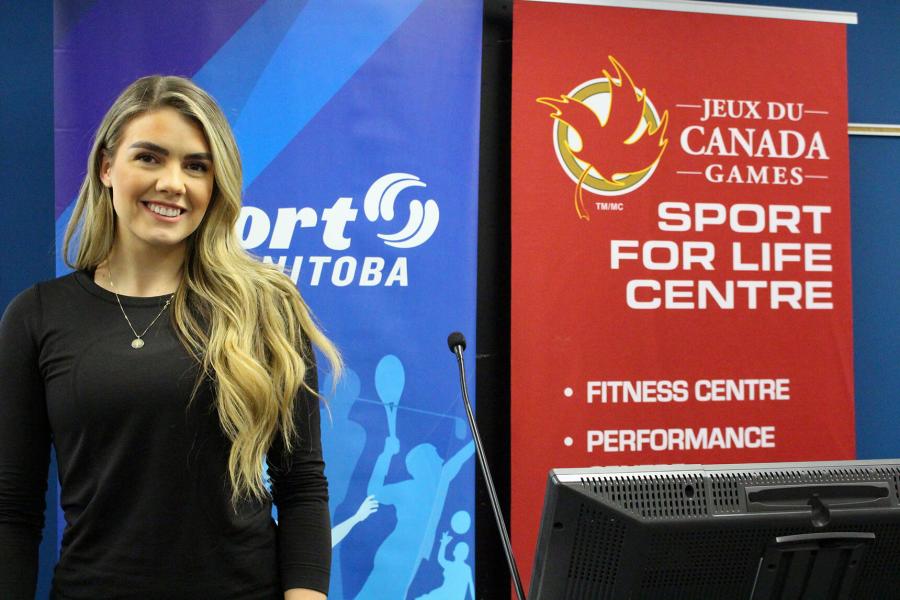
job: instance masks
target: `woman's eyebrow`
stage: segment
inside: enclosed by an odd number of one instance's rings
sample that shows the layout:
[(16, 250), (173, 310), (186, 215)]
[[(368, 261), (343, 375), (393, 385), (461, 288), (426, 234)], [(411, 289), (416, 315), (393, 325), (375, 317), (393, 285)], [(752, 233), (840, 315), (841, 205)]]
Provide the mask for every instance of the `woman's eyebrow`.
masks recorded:
[[(128, 148), (137, 148), (149, 150), (165, 156), (170, 154), (169, 150), (151, 142), (147, 141), (137, 141)], [(211, 153), (205, 152), (201, 152), (199, 153), (192, 153), (185, 156), (186, 159), (196, 160), (197, 159), (207, 160), (211, 161), (212, 159)]]
[(158, 145), (151, 142), (145, 141), (137, 141), (130, 146), (130, 148), (137, 148), (146, 149), (157, 153), (163, 155), (168, 156), (170, 151)]

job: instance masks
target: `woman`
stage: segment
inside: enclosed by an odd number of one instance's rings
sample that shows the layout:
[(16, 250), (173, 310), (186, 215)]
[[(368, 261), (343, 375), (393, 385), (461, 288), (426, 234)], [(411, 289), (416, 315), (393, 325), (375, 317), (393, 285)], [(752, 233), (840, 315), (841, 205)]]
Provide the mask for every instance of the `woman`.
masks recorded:
[[(321, 448), (314, 345), (327, 357), (336, 375), (340, 369), (339, 353), (317, 327), (289, 278), (244, 253), (233, 230), (240, 211), (241, 167), (235, 141), (224, 116), (213, 99), (187, 79), (155, 76), (136, 80), (113, 104), (97, 131), (81, 190), (66, 235), (64, 254), (68, 262), (74, 245), (73, 274), (25, 290), (8, 306), (0, 330), (0, 599), (33, 598), (50, 443), (56, 446), (66, 527), (53, 585), (55, 598), (249, 598), (321, 599), (327, 592), (330, 557), (330, 531)], [(272, 483), (271, 500), (262, 482), (265, 459)], [(279, 508), (279, 526), (270, 517), (272, 499)]]

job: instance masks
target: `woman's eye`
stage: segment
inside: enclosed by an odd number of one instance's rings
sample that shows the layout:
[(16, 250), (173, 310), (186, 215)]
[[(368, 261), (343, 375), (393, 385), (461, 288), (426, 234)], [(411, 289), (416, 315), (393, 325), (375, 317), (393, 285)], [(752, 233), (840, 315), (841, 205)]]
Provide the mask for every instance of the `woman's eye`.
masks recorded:
[(187, 169), (193, 171), (199, 172), (201, 173), (205, 173), (209, 171), (209, 167), (206, 163), (202, 162), (193, 162), (187, 164)]
[(158, 162), (155, 156), (151, 154), (147, 153), (143, 153), (136, 155), (135, 160), (146, 163), (153, 164)]

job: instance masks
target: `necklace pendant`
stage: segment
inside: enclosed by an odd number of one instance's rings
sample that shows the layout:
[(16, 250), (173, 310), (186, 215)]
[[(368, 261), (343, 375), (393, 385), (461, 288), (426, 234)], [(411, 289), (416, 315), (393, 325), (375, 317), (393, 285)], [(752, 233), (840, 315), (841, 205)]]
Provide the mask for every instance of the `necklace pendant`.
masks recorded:
[(132, 348), (137, 349), (141, 349), (144, 345), (144, 341), (140, 338), (135, 338), (131, 343)]

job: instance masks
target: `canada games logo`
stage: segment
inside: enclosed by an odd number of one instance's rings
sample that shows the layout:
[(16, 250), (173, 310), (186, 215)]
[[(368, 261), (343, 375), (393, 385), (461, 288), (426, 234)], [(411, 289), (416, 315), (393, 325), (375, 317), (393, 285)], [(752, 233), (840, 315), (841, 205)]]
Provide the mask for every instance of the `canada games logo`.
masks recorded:
[(555, 109), (549, 116), (554, 120), (553, 141), (556, 154), (564, 171), (576, 184), (574, 202), (579, 219), (590, 220), (584, 205), (583, 189), (598, 195), (615, 196), (630, 193), (647, 181), (655, 170), (669, 142), (665, 136), (668, 122), (668, 111), (659, 114), (644, 88), (637, 87), (624, 67), (614, 57), (608, 56), (615, 75), (604, 69), (601, 77), (584, 82), (557, 98), (541, 97), (536, 101)]

